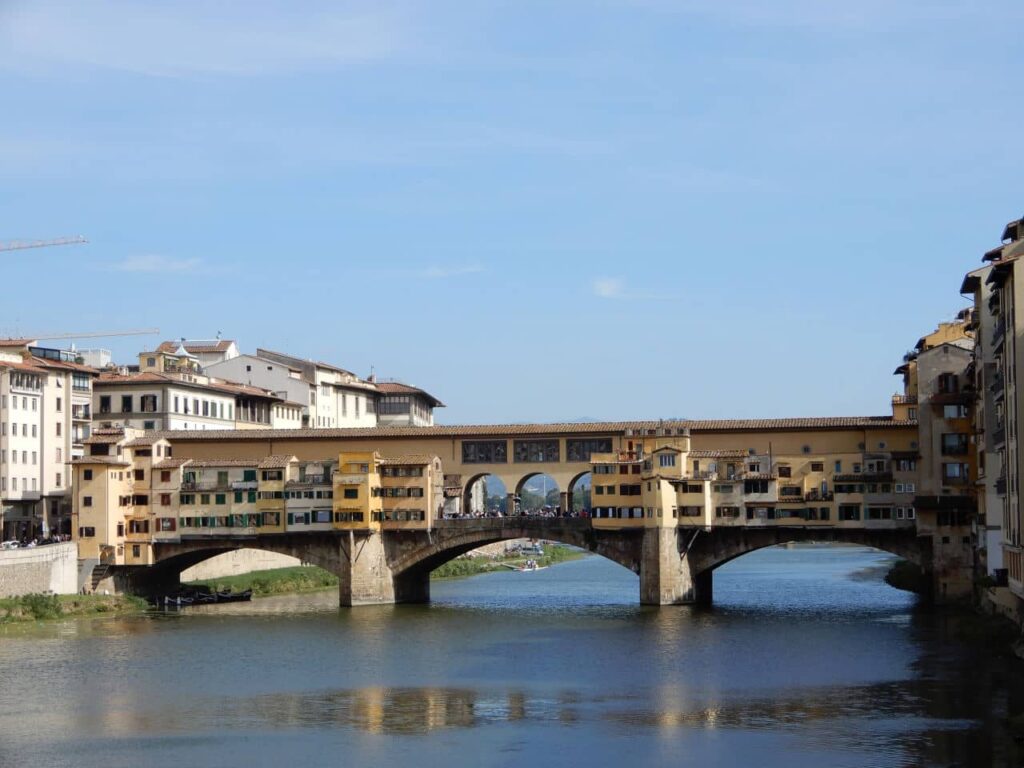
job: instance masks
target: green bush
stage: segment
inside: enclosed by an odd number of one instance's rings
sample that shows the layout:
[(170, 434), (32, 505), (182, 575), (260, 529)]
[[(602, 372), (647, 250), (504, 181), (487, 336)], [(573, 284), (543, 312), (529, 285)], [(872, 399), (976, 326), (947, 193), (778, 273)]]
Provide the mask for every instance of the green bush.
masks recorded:
[(24, 613), (37, 620), (57, 618), (63, 614), (63, 610), (57, 595), (29, 594), (18, 598), (19, 606)]

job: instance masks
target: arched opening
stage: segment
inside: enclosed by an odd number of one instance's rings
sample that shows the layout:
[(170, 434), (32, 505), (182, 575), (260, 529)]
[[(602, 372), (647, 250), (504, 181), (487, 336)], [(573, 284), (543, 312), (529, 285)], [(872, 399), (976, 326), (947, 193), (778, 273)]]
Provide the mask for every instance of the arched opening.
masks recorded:
[[(702, 572), (709, 584), (713, 572), (715, 604), (719, 607), (757, 612), (771, 612), (779, 615), (816, 610), (830, 613), (888, 611), (895, 607), (902, 610), (916, 599), (910, 592), (927, 595), (927, 589), (898, 588), (887, 579), (890, 569), (909, 555), (899, 547), (871, 542), (802, 539), (797, 541), (770, 542), (731, 553), (714, 562)], [(929, 584), (927, 573), (917, 565), (911, 565), (910, 569), (919, 571), (919, 585)]]
[(548, 474), (539, 472), (526, 475), (518, 483), (515, 495), (518, 514), (531, 516), (561, 516), (567, 508), (567, 502), (557, 481)]
[(469, 479), (464, 488), (461, 510), (456, 515), (464, 517), (476, 517), (503, 516), (508, 513), (508, 492), (505, 482), (498, 476), (491, 474), (479, 474)]
[(592, 492), (591, 487), (592, 476), (590, 471), (586, 471), (575, 476), (570, 483), (568, 490), (568, 509), (573, 515), (584, 517), (589, 516), (592, 502)]

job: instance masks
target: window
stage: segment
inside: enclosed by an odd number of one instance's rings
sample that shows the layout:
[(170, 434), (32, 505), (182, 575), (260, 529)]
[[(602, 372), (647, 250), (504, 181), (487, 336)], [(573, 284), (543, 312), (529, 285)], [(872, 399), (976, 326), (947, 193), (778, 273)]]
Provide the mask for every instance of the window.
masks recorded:
[(824, 466), (823, 462), (811, 462), (810, 471), (815, 472), (824, 472)]
[(503, 440), (488, 441), (483, 440), (479, 441), (462, 441), (462, 463), (507, 463), (507, 441)]
[(598, 453), (612, 453), (612, 441), (608, 438), (599, 438), (595, 439), (566, 439), (566, 451), (567, 461), (576, 461), (585, 462), (590, 461), (591, 454)]
[(669, 453), (663, 453), (659, 455), (659, 466), (664, 468), (667, 467), (675, 467), (676, 463), (676, 455)]
[(171, 472), (166, 470), (162, 470), (160, 474), (160, 482), (166, 483), (171, 481)]
[(171, 506), (171, 494), (167, 493), (161, 493), (160, 496), (160, 506)]
[(969, 435), (960, 433), (944, 433), (941, 437), (941, 451), (942, 455), (966, 455), (968, 450)]
[(62, 485), (62, 473), (57, 472), (55, 478), (55, 483), (56, 487), (61, 487)]
[(860, 509), (859, 505), (840, 505), (838, 509), (838, 519), (841, 521), (856, 521), (860, 520)]
[(744, 494), (763, 494), (768, 493), (769, 480), (744, 480)]
[(559, 441), (555, 439), (546, 439), (544, 440), (514, 440), (514, 461), (519, 462), (560, 462), (560, 454)]
[(943, 418), (948, 419), (955, 419), (966, 418), (968, 413), (967, 406), (960, 404), (954, 405), (944, 405), (943, 410)]
[(85, 527), (81, 527), (77, 530), (80, 538), (91, 538), (95, 536), (95, 528), (91, 526), (87, 526)]
[(217, 493), (219, 494), (215, 494), (214, 500), (216, 505), (226, 505), (226, 494), (222, 493)]
[(842, 471), (842, 463), (839, 459), (834, 462), (834, 472), (837, 473), (841, 473)]
[(145, 471), (142, 469), (135, 469), (133, 473), (134, 480), (139, 481), (144, 481), (145, 477)]
[(85, 507), (91, 507), (92, 505), (92, 501), (93, 501), (91, 496), (84, 496), (82, 500), (84, 508)]
[(133, 396), (129, 395), (121, 395), (121, 412), (126, 413), (133, 411)]
[(358, 499), (358, 488), (345, 488), (343, 492), (343, 499)]
[(93, 478), (93, 470), (89, 469), (83, 469), (83, 480), (87, 481), (91, 481)]
[(938, 376), (937, 382), (938, 392), (948, 394), (957, 393), (959, 390), (959, 383), (957, 375), (953, 373), (943, 373)]
[(777, 465), (777, 471), (779, 478), (791, 478), (791, 467), (787, 465)]
[(961, 483), (967, 480), (968, 474), (968, 465), (965, 463), (942, 463), (943, 473), (943, 480), (956, 483)]

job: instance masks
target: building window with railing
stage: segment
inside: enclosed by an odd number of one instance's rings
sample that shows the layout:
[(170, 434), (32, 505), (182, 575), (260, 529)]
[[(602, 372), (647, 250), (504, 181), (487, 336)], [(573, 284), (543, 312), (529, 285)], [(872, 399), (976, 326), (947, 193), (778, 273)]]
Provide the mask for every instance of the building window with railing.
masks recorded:
[(958, 456), (967, 454), (968, 450), (969, 437), (967, 434), (955, 433), (943, 433), (941, 439), (941, 453), (944, 455)]

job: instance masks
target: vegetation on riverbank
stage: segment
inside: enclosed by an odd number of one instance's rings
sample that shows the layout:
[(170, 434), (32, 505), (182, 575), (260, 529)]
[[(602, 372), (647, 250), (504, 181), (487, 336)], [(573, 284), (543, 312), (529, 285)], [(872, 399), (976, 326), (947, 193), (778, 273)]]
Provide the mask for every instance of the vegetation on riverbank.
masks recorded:
[(251, 589), (254, 597), (310, 592), (338, 586), (338, 577), (325, 570), (315, 566), (295, 566), (290, 567), (257, 571), (249, 573), (190, 582), (184, 586), (207, 586), (218, 591), (229, 589), (238, 592)]
[(524, 564), (529, 560), (535, 560), (539, 567), (547, 567), (558, 563), (585, 557), (589, 553), (562, 545), (546, 545), (542, 556), (518, 553), (493, 558), (484, 556), (468, 557), (459, 557), (442, 565), (431, 573), (431, 579), (459, 578), (508, 569), (509, 566), (516, 567)]
[(885, 581), (894, 588), (919, 594), (925, 594), (928, 588), (927, 578), (918, 566), (906, 560), (898, 560), (885, 575)]
[(120, 615), (143, 612), (147, 607), (146, 601), (141, 598), (123, 595), (72, 595), (30, 594), (19, 597), (0, 599), (0, 623), (8, 623), (102, 616)]

